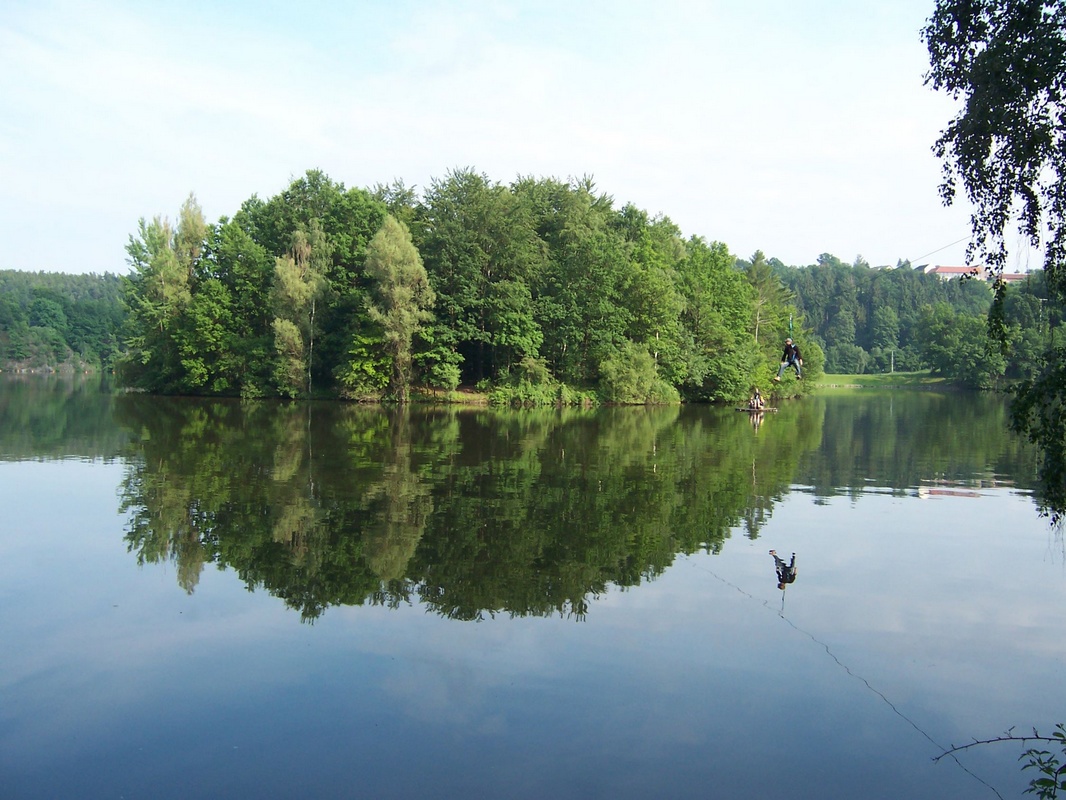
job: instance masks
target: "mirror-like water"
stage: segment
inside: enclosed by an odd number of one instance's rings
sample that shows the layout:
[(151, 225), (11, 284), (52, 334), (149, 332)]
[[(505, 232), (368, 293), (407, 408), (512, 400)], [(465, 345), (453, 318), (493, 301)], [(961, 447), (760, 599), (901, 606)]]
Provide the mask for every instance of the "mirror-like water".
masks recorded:
[[(745, 413), (704, 408), (540, 412), (421, 410), (399, 413), (339, 404), (288, 405), (110, 395), (93, 382), (10, 378), (0, 383), (0, 729), (0, 783), (5, 797), (677, 797), (958, 798), (1019, 796), (1030, 776), (1019, 771), (1018, 746), (989, 746), (932, 762), (949, 745), (1066, 720), (1056, 685), (1066, 654), (1061, 628), (1066, 588), (1063, 540), (1038, 514), (1031, 495), (1035, 454), (1006, 432), (1005, 403), (998, 397), (904, 392), (827, 395), (790, 404), (754, 424)], [(771, 549), (797, 565), (796, 580), (781, 589)]]

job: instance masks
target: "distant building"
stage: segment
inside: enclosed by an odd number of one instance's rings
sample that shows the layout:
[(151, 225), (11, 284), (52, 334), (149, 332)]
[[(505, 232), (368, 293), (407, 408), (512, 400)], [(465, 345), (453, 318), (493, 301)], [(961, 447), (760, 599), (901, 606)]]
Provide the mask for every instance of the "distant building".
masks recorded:
[[(996, 279), (996, 274), (984, 265), (961, 266), (925, 265), (917, 266), (916, 270), (936, 276), (942, 280), (950, 280), (967, 276), (987, 281), (992, 281)], [(1026, 280), (1030, 273), (1004, 273), (997, 276), (1008, 284)]]
[(990, 280), (990, 272), (985, 265), (959, 266), (927, 265), (918, 268), (926, 274), (930, 274), (934, 275), (942, 280), (948, 280), (965, 277), (971, 277), (986, 280)]

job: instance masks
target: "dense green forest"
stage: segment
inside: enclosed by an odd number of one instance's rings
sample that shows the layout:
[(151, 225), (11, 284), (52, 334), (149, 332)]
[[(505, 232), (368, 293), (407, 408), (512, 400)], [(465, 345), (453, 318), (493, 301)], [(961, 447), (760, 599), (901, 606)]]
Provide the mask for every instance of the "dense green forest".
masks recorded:
[(906, 262), (893, 269), (875, 269), (858, 257), (854, 264), (846, 264), (827, 252), (819, 257), (816, 263), (803, 269), (778, 269), (776, 273), (794, 295), (814, 333), (826, 349), (826, 371), (838, 373), (886, 372), (893, 369), (905, 371), (928, 367), (923, 340), (923, 312), (940, 304), (948, 304), (956, 314), (985, 318), (991, 304), (992, 294), (989, 284), (978, 280), (942, 280), (911, 268)]
[(822, 254), (814, 265), (795, 269), (771, 260), (774, 271), (791, 293), (812, 333), (825, 352), (825, 372), (848, 374), (929, 369), (970, 388), (994, 388), (1028, 377), (1040, 368), (1054, 329), (1063, 320), (1063, 306), (1049, 294), (1043, 270), (1034, 270), (1025, 281), (1004, 287), (1004, 302), (996, 307), (1001, 335), (990, 341), (988, 335), (995, 286), (981, 279), (943, 280), (911, 268), (905, 261), (892, 268), (872, 268), (860, 258), (849, 266), (830, 254)]
[[(931, 370), (970, 388), (993, 388), (1034, 373), (1063, 310), (1048, 298), (1042, 271), (1010, 289), (999, 308), (1003, 347), (986, 335), (994, 291), (982, 280), (943, 281), (900, 262), (895, 268), (872, 268), (859, 257), (850, 265), (827, 253), (811, 265), (791, 267), (760, 252), (739, 259), (722, 243), (685, 235), (671, 222), (597, 192), (592, 182), (523, 178), (504, 185), (466, 168), (434, 181), (420, 194), (398, 183), (369, 190), (347, 188), (312, 170), (267, 201), (253, 195), (230, 217), (209, 224), (191, 195), (173, 222), (163, 216), (141, 221), (127, 246), (129, 277), (0, 272), (0, 363), (6, 368), (116, 366), (121, 383), (159, 394), (407, 399), (412, 391), (448, 393), (462, 386), (478, 387), (502, 403), (524, 403), (737, 401), (755, 386), (783, 397), (802, 393), (820, 374)], [(802, 348), (806, 380), (771, 384), (785, 336), (791, 334)]]
[(122, 301), (122, 279), (116, 275), (86, 275), (0, 270), (0, 366), (4, 369), (93, 369), (110, 368), (120, 351), (120, 333), (125, 317)]

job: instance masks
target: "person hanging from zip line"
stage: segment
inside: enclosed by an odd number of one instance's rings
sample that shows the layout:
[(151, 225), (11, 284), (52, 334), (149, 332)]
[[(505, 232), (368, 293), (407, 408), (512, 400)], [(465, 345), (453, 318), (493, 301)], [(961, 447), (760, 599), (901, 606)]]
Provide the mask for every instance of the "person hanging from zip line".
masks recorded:
[(795, 368), (797, 379), (802, 379), (802, 357), (799, 348), (793, 341), (791, 337), (785, 339), (784, 349), (779, 369), (777, 375), (772, 379), (776, 382), (780, 382), (782, 375), (787, 368)]

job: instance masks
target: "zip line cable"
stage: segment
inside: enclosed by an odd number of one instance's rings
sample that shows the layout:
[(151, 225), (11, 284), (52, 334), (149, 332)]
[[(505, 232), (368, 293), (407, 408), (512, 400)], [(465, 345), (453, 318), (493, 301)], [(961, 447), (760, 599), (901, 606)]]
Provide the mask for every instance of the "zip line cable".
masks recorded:
[[(909, 263), (914, 266), (916, 262), (963, 242), (973, 238), (971, 236), (967, 236), (914, 259), (908, 259)], [(1025, 266), (1025, 272), (1030, 271), (1030, 247), (1029, 242), (1025, 241), (1023, 236), (1019, 235), (1017, 242), (1025, 247), (1019, 246), (1018, 251), (1024, 250)], [(1019, 268), (1022, 256), (1015, 253), (1016, 270)]]
[(950, 247), (954, 246), (971, 238), (970, 235), (925, 254), (914, 259), (907, 259), (913, 266), (916, 262), (942, 251)]

